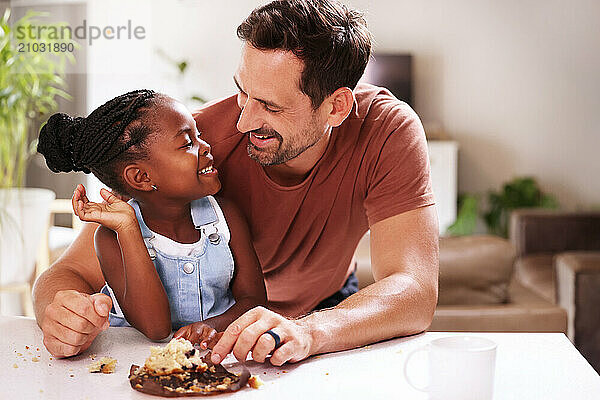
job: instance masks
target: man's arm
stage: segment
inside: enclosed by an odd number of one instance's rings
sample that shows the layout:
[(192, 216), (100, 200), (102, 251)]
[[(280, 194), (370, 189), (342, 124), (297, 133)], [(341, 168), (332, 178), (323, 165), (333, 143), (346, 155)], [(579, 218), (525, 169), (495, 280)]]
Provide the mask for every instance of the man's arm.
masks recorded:
[(272, 353), (271, 364), (280, 365), (288, 361), (295, 362), (315, 354), (343, 350), (394, 337), (413, 334), (423, 331), (430, 325), (437, 301), (439, 259), (437, 214), (434, 206), (427, 206), (388, 218), (374, 224), (371, 228), (371, 252), (372, 270), (376, 282), (351, 296), (335, 307), (310, 314), (296, 320), (289, 320), (273, 312), (260, 307), (249, 311), (229, 326), (213, 351), (213, 362), (219, 362), (232, 350), (237, 359), (244, 360), (251, 349), (256, 361), (263, 362), (268, 354), (274, 349), (274, 338), (263, 333), (270, 329), (279, 335), (283, 345)]
[(112, 304), (110, 298), (102, 294), (94, 294), (104, 285), (104, 279), (94, 250), (93, 239), (97, 224), (87, 223), (83, 227), (76, 239), (55, 264), (38, 278), (33, 289), (33, 296), (34, 308), (37, 322), (44, 334), (44, 343), (50, 353), (58, 357), (64, 357), (74, 355), (88, 348), (99, 333), (108, 327), (108, 314)]

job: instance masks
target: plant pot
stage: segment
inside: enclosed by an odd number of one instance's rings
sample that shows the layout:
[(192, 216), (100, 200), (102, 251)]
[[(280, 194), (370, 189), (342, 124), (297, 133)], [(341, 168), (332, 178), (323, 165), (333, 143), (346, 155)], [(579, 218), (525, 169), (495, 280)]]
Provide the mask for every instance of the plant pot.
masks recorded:
[[(11, 188), (7, 189), (0, 189), (0, 287), (5, 289), (29, 283), (33, 277), (35, 269), (35, 263), (42, 237), (47, 234), (48, 223), (51, 205), (55, 197), (55, 193), (50, 190), (35, 188)], [(17, 293), (4, 290), (0, 292), (0, 314), (9, 315), (24, 315), (23, 297)]]

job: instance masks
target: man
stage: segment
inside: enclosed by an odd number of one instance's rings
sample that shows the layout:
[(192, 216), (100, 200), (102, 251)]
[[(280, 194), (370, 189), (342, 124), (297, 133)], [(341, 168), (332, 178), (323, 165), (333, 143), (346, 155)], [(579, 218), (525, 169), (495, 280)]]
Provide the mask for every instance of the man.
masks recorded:
[[(245, 359), (250, 350), (255, 361), (264, 362), (269, 353), (274, 366), (301, 360), (313, 354), (342, 350), (393, 337), (421, 332), (429, 326), (437, 299), (438, 229), (431, 188), (425, 138), (419, 119), (409, 107), (381, 88), (358, 84), (370, 55), (370, 35), (360, 14), (336, 2), (321, 0), (282, 0), (258, 8), (237, 28), (244, 45), (234, 80), (239, 90), (238, 95), (207, 106), (195, 115), (198, 127), (211, 146), (223, 185), (222, 195), (234, 201), (248, 219), (256, 251), (264, 271), (270, 309), (258, 308), (248, 311), (226, 329), (213, 351), (213, 362), (220, 362), (230, 351), (239, 359)], [(105, 327), (111, 300), (97, 292), (104, 282), (92, 246), (95, 227), (88, 224), (62, 258), (37, 281), (34, 291), (36, 314), (48, 351), (58, 356), (69, 356), (85, 350)], [(356, 245), (367, 229), (371, 230), (372, 270), (376, 283), (355, 293), (352, 258)]]

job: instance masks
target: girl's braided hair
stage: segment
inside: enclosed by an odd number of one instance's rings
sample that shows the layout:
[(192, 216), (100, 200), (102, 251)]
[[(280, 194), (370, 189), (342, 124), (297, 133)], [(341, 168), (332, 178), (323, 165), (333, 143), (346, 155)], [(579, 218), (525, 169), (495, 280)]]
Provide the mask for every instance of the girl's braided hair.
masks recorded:
[(65, 113), (57, 113), (51, 116), (41, 129), (37, 149), (45, 158), (48, 168), (54, 172), (82, 171), (87, 174), (91, 172), (107, 186), (122, 194), (127, 194), (126, 186), (119, 173), (119, 168), (126, 163), (148, 157), (144, 142), (152, 130), (143, 119), (149, 107), (160, 95), (151, 90), (136, 90), (121, 95), (107, 102), (92, 112), (87, 118), (79, 117), (73, 118)]

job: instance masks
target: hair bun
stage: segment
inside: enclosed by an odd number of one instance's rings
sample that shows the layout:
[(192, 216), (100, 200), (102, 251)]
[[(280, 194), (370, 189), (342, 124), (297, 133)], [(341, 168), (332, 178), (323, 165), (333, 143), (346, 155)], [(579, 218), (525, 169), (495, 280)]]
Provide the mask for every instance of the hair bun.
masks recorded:
[(81, 132), (85, 118), (79, 117), (73, 118), (65, 113), (56, 113), (51, 116), (41, 129), (38, 141), (37, 151), (42, 154), (45, 158), (48, 168), (54, 172), (61, 172), (82, 171), (86, 173), (90, 172), (87, 168), (75, 165), (73, 155), (73, 144), (75, 139)]

